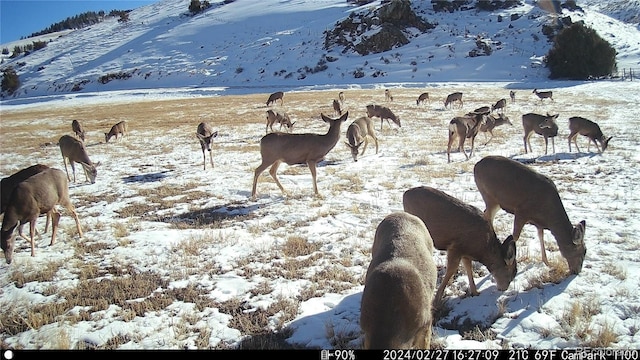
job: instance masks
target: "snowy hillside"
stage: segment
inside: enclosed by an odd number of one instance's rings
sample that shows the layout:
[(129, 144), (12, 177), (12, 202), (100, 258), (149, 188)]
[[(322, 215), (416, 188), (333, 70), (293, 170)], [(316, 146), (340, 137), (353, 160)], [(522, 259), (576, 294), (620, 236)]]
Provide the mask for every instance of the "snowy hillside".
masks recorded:
[[(438, 25), (425, 33), (415, 32), (410, 44), (382, 53), (363, 56), (337, 48), (324, 50), (324, 32), (352, 13), (369, 12), (381, 3), (375, 2), (358, 8), (344, 0), (290, 1), (267, 2), (251, 0), (230, 2), (213, 1), (210, 9), (193, 17), (188, 14), (189, 0), (166, 0), (131, 11), (128, 23), (120, 23), (117, 18), (55, 38), (43, 49), (24, 57), (4, 60), (2, 67), (13, 66), (19, 75), (22, 86), (13, 97), (22, 98), (55, 94), (167, 87), (226, 87), (230, 93), (267, 92), (270, 88), (289, 89), (309, 87), (321, 88), (326, 85), (349, 84), (368, 87), (372, 84), (401, 82), (407, 85), (447, 81), (490, 81), (533, 82), (546, 79), (548, 71), (539, 64), (552, 45), (542, 33), (542, 26), (554, 22), (558, 15), (549, 12), (531, 0), (523, 1), (523, 5), (493, 12), (470, 10), (452, 12), (434, 12), (430, 1), (413, 2), (414, 11), (426, 21)], [(640, 52), (640, 31), (637, 25), (625, 23), (591, 9), (606, 8), (596, 2), (578, 2), (584, 12), (563, 12), (562, 16), (571, 16), (573, 21), (583, 20), (618, 50), (618, 68), (638, 67), (637, 59)], [(608, 10), (616, 3), (627, 4), (615, 9), (616, 17), (628, 19), (638, 10), (638, 1), (609, 2)], [(492, 55), (468, 59), (468, 53), (476, 47), (477, 39), (491, 45)], [(313, 71), (321, 63), (323, 70)], [(355, 78), (355, 71), (365, 76)], [(1, 47), (12, 49), (12, 43)]]

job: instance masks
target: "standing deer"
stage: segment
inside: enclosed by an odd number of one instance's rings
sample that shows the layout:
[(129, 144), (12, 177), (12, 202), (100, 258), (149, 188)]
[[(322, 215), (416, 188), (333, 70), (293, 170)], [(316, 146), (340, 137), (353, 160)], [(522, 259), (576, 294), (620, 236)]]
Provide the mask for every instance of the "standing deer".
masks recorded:
[(341, 104), (344, 104), (345, 100), (345, 95), (343, 91), (340, 91), (338, 95), (339, 100)]
[[(571, 142), (573, 140), (578, 152), (581, 152), (577, 143), (577, 138), (578, 134), (585, 136), (589, 139), (587, 151), (589, 151), (590, 144), (593, 142), (600, 153), (604, 152), (608, 146), (608, 144), (612, 137), (605, 139), (605, 138), (598, 124), (585, 118), (579, 117), (571, 117), (569, 120), (570, 135), (568, 136), (569, 152), (571, 152)], [(599, 143), (601, 147), (600, 149)]]
[(548, 153), (548, 139), (551, 138), (554, 155), (555, 153), (555, 143), (554, 139), (558, 133), (558, 126), (555, 121), (559, 114), (553, 115), (543, 115), (532, 113), (528, 113), (523, 115), (522, 116), (522, 121), (524, 132), (523, 142), (524, 140), (525, 153), (532, 152), (532, 148), (530, 143), (530, 139), (533, 133), (543, 136), (545, 141), (545, 155)]
[(433, 250), (433, 241), (423, 222), (417, 217), (405, 212), (396, 212), (386, 216), (377, 227), (371, 252), (372, 259), (367, 270), (361, 302), (360, 325), (364, 333), (364, 349), (429, 349), (431, 340), (433, 294), (437, 280), (437, 269), (432, 256)]
[[(11, 195), (18, 184), (23, 181), (32, 176), (50, 168), (51, 167), (41, 164), (36, 164), (20, 170), (17, 172), (7, 177), (0, 180), (0, 214), (3, 214), (8, 206)], [(26, 238), (23, 234), (22, 229), (22, 224), (18, 228), (18, 233), (21, 237)], [(45, 228), (45, 234), (48, 230), (48, 228), (50, 219), (48, 215)]]
[(490, 142), (494, 135), (492, 130), (496, 127), (507, 124), (513, 127), (513, 125), (509, 118), (501, 113), (497, 117), (491, 114), (485, 117), (485, 121), (480, 125), (479, 131), (484, 133), (486, 139), (486, 133), (489, 132), (491, 137), (486, 141), (484, 145), (486, 145)]
[(280, 124), (280, 132), (284, 125), (288, 132), (291, 132), (295, 122), (292, 123), (288, 114), (286, 113), (281, 113), (271, 110), (267, 110), (266, 121), (266, 133), (268, 133), (270, 129), (273, 133), (273, 126), (276, 122)]
[(269, 173), (283, 193), (286, 193), (283, 187), (277, 177), (277, 170), (280, 164), (284, 162), (289, 165), (298, 164), (307, 164), (311, 173), (313, 181), (314, 193), (318, 195), (316, 179), (316, 164), (324, 159), (325, 155), (334, 148), (340, 137), (340, 125), (347, 120), (349, 112), (347, 112), (337, 119), (333, 119), (321, 114), (322, 120), (330, 125), (326, 134), (303, 133), (304, 134), (293, 134), (278, 132), (270, 133), (262, 137), (260, 142), (261, 164), (255, 169), (251, 198), (256, 199), (256, 190), (258, 179), (261, 174), (267, 167), (271, 166)]
[(127, 134), (128, 129), (128, 125), (126, 121), (120, 121), (111, 127), (110, 131), (107, 133), (105, 133), (105, 143), (108, 143), (111, 138), (111, 137), (115, 137), (116, 141), (120, 135), (121, 139)]
[(280, 101), (280, 105), (283, 105), (283, 102), (284, 92), (280, 91), (279, 92), (275, 92), (271, 94), (268, 98), (267, 103), (266, 101), (266, 106), (270, 106), (271, 104), (275, 104), (277, 101), (278, 100)]
[(430, 103), (429, 102), (429, 96), (428, 92), (425, 92), (420, 94), (416, 101), (417, 106), (421, 105), (419, 104), (424, 104), (424, 102)]
[(447, 96), (444, 102), (445, 109), (451, 104), (454, 102), (459, 102), (461, 109), (463, 106), (463, 102), (462, 98), (463, 94), (462, 92), (454, 92), (456, 93), (452, 93)]
[(383, 121), (386, 119), (390, 127), (390, 119), (399, 126), (397, 127), (401, 127), (401, 123), (400, 118), (393, 113), (389, 108), (383, 106), (377, 105), (367, 105), (366, 108), (368, 118), (379, 117), (381, 122), (381, 129), (382, 131)]
[(31, 256), (35, 256), (35, 223), (40, 214), (48, 214), (52, 221), (52, 235), (50, 245), (54, 245), (59, 222), (60, 214), (55, 207), (60, 205), (66, 208), (71, 214), (75, 221), (79, 237), (83, 236), (78, 217), (74, 207), (69, 198), (68, 182), (61, 170), (50, 168), (28, 178), (18, 184), (12, 194), (5, 212), (0, 233), (0, 244), (5, 256), (6, 263), (11, 264), (15, 245), (15, 229), (25, 223), (30, 223)]
[(338, 116), (342, 115), (342, 111), (340, 102), (334, 98), (332, 106), (333, 104), (334, 113)]
[(384, 91), (385, 97), (385, 101), (387, 102), (391, 102), (393, 101), (393, 97), (389, 89), (385, 89), (385, 93)]
[(445, 288), (451, 277), (457, 272), (461, 260), (468, 275), (470, 295), (478, 295), (472, 271), (472, 261), (477, 261), (486, 266), (496, 281), (498, 290), (505, 291), (517, 273), (516, 256), (516, 245), (511, 235), (501, 244), (490, 223), (483, 217), (483, 213), (477, 208), (434, 188), (423, 186), (409, 189), (403, 195), (403, 206), (405, 211), (418, 217), (424, 222), (432, 238), (435, 248), (447, 251), (447, 262), (446, 273), (437, 291), (434, 299), (437, 304), (441, 301)]
[(534, 89), (533, 92), (533, 94), (537, 95), (537, 96), (542, 103), (543, 99), (549, 99), (553, 102), (554, 102), (553, 98), (553, 94), (552, 91), (546, 91), (540, 92), (536, 89)]
[(499, 113), (504, 113), (504, 109), (506, 106), (506, 99), (503, 98), (503, 99), (498, 100), (495, 104), (491, 106), (491, 112), (497, 111)]
[(72, 130), (76, 136), (84, 142), (85, 140), (85, 132), (83, 127), (79, 121), (74, 119), (72, 122)]
[(97, 174), (97, 168), (101, 162), (95, 163), (91, 161), (87, 153), (84, 145), (80, 140), (68, 135), (63, 135), (58, 142), (63, 159), (68, 180), (71, 181), (68, 173), (67, 162), (68, 161), (72, 169), (73, 175), (73, 182), (76, 183), (75, 166), (76, 162), (80, 163), (85, 173), (86, 180), (94, 184)]
[[(485, 118), (488, 112), (471, 112), (461, 117), (454, 117), (450, 122), (448, 128), (448, 135), (447, 154), (449, 164), (450, 162), (450, 157), (451, 147), (454, 141), (458, 138), (458, 150), (463, 153), (468, 160), (473, 154), (475, 138), (481, 126), (485, 122)], [(467, 138), (471, 140), (471, 150), (468, 156), (463, 146)]]
[(347, 140), (346, 145), (350, 148), (353, 159), (356, 163), (359, 151), (359, 147), (364, 143), (364, 146), (360, 154), (363, 155), (368, 145), (368, 137), (374, 138), (376, 149), (376, 155), (378, 152), (378, 141), (371, 118), (367, 117), (360, 117), (351, 123), (348, 128), (346, 134)]
[(212, 168), (214, 167), (214, 163), (212, 157), (212, 151), (211, 146), (213, 139), (218, 136), (218, 131), (214, 131), (212, 127), (209, 123), (205, 122), (201, 122), (197, 127), (196, 135), (200, 143), (203, 155), (203, 167), (206, 171), (206, 157), (205, 150), (209, 152), (210, 163)]
[(516, 161), (502, 156), (488, 156), (477, 162), (474, 168), (474, 176), (477, 187), (486, 205), (484, 216), (493, 227), (493, 220), (497, 212), (501, 208), (507, 212), (514, 215), (513, 238), (517, 241), (525, 224), (529, 223), (534, 225), (537, 229), (540, 242), (542, 261), (548, 266), (543, 237), (544, 228), (550, 230), (557, 242), (561, 254), (567, 261), (571, 273), (578, 274), (581, 270), (586, 252), (584, 237), (586, 224), (583, 220), (574, 227), (570, 222), (555, 185), (552, 180), (543, 175)]
[(510, 98), (512, 103), (515, 103), (516, 95), (515, 91), (511, 90), (510, 93)]

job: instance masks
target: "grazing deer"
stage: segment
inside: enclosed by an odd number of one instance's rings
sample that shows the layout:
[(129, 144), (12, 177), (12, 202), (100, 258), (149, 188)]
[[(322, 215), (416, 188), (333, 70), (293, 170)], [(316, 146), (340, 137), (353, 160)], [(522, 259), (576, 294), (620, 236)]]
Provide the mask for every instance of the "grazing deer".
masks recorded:
[(553, 102), (554, 102), (553, 97), (552, 98), (553, 94), (552, 91), (546, 91), (540, 92), (536, 89), (534, 89), (532, 94), (536, 94), (538, 98), (539, 98), (542, 103), (543, 99), (549, 99)]
[(428, 92), (423, 92), (425, 93), (420, 94), (416, 101), (417, 106), (421, 105), (419, 104), (424, 104), (424, 102), (430, 103), (429, 102), (429, 96)]
[(374, 138), (376, 149), (376, 155), (378, 152), (378, 140), (375, 134), (374, 127), (371, 118), (367, 117), (360, 117), (351, 123), (348, 128), (346, 134), (347, 140), (346, 144), (350, 149), (354, 161), (357, 162), (358, 155), (360, 146), (364, 143), (364, 146), (360, 154), (363, 155), (368, 145), (368, 137)]
[(504, 107), (505, 109), (507, 102), (505, 98), (498, 100), (495, 104), (491, 106), (491, 112), (497, 111), (499, 113), (504, 113)]
[(338, 116), (342, 115), (342, 111), (340, 102), (334, 98), (332, 106), (333, 104), (334, 113)]
[(271, 110), (267, 110), (266, 121), (266, 133), (268, 133), (270, 129), (273, 133), (273, 126), (276, 122), (280, 124), (280, 132), (284, 125), (288, 132), (291, 132), (295, 122), (292, 123), (288, 114), (286, 113), (281, 113)]
[(432, 256), (433, 248), (433, 241), (423, 222), (417, 217), (405, 212), (396, 212), (386, 216), (377, 227), (371, 252), (372, 259), (367, 270), (361, 302), (360, 325), (364, 333), (364, 349), (429, 349), (431, 341), (432, 313), (432, 299), (437, 280), (437, 269)]
[(389, 89), (385, 89), (385, 101), (387, 102), (391, 102), (393, 101), (393, 97)]
[(338, 95), (339, 100), (341, 104), (344, 104), (345, 100), (345, 95), (343, 91), (340, 91)]
[(486, 139), (486, 132), (490, 133), (490, 138), (486, 141), (484, 145), (486, 145), (490, 142), (494, 135), (492, 130), (496, 127), (507, 124), (513, 127), (513, 125), (509, 118), (501, 113), (497, 117), (489, 113), (489, 115), (485, 117), (485, 121), (480, 125), (479, 131), (484, 133)]
[[(36, 164), (20, 170), (17, 172), (7, 177), (0, 180), (0, 214), (3, 214), (8, 205), (13, 191), (18, 184), (28, 178), (51, 167), (41, 164)], [(18, 228), (18, 233), (21, 237), (26, 238), (23, 234), (22, 229), (22, 223)], [(45, 234), (48, 230), (48, 228), (50, 219), (48, 215), (45, 228)]]
[(512, 103), (515, 103), (516, 95), (515, 91), (511, 90), (510, 93), (510, 98)]
[(577, 143), (577, 138), (578, 134), (585, 136), (589, 139), (587, 151), (589, 151), (590, 144), (593, 142), (600, 153), (604, 152), (608, 146), (608, 144), (612, 137), (605, 139), (605, 138), (598, 124), (585, 118), (579, 117), (571, 117), (569, 120), (570, 135), (568, 136), (569, 152), (571, 152), (571, 142), (574, 142), (578, 152), (581, 152)]
[(277, 170), (280, 164), (284, 162), (289, 165), (298, 164), (307, 164), (311, 173), (313, 181), (314, 193), (318, 195), (316, 179), (316, 164), (324, 159), (325, 155), (334, 148), (340, 137), (340, 125), (348, 119), (348, 111), (337, 119), (333, 119), (321, 114), (322, 120), (330, 125), (326, 134), (316, 134), (312, 133), (294, 134), (275, 132), (264, 135), (260, 141), (261, 163), (255, 170), (251, 198), (256, 199), (256, 190), (258, 179), (261, 174), (267, 167), (271, 166), (269, 173), (283, 193), (286, 193), (283, 187), (277, 177)]
[(63, 135), (58, 142), (63, 159), (68, 180), (71, 181), (68, 173), (67, 160), (70, 164), (73, 174), (73, 182), (76, 183), (75, 166), (75, 162), (80, 163), (85, 173), (86, 180), (94, 184), (97, 174), (97, 168), (101, 162), (95, 163), (91, 161), (87, 153), (84, 145), (80, 140), (68, 135)]
[(77, 213), (69, 198), (68, 187), (68, 182), (61, 170), (50, 168), (28, 178), (18, 184), (12, 194), (5, 212), (0, 233), (0, 244), (5, 256), (7, 264), (11, 264), (15, 245), (15, 229), (25, 223), (30, 223), (31, 256), (35, 256), (35, 223), (40, 214), (48, 214), (52, 221), (52, 235), (50, 245), (54, 245), (59, 222), (60, 214), (55, 207), (60, 204), (70, 212), (75, 221), (79, 236), (83, 236)]
[(462, 92), (454, 92), (456, 93), (452, 93), (447, 96), (444, 102), (445, 109), (451, 104), (454, 102), (459, 102), (461, 109), (463, 106), (463, 102), (462, 98), (463, 94)]
[(422, 186), (409, 189), (403, 195), (403, 206), (405, 211), (417, 216), (424, 222), (430, 234), (436, 249), (447, 251), (447, 262), (446, 273), (437, 291), (434, 299), (437, 304), (441, 301), (445, 288), (451, 278), (457, 271), (461, 260), (467, 273), (471, 295), (478, 295), (472, 271), (472, 261), (477, 261), (485, 265), (495, 279), (498, 290), (505, 291), (517, 273), (516, 256), (516, 244), (511, 235), (505, 241), (500, 243), (490, 223), (483, 217), (483, 213), (477, 208), (434, 188)]
[(79, 121), (74, 119), (72, 122), (72, 130), (76, 136), (84, 142), (85, 140), (85, 132), (83, 127)]
[[(468, 160), (473, 154), (475, 138), (481, 126), (485, 122), (485, 118), (489, 113), (487, 112), (471, 112), (461, 117), (454, 117), (450, 122), (448, 128), (448, 135), (447, 154), (449, 164), (450, 162), (450, 157), (451, 147), (454, 141), (458, 138), (458, 150), (463, 153)], [(465, 139), (471, 139), (471, 150), (469, 156), (464, 149)]]
[(278, 100), (280, 101), (280, 105), (283, 105), (283, 102), (284, 92), (280, 91), (278, 92), (272, 93), (268, 98), (267, 103), (266, 101), (266, 106), (270, 106), (271, 104), (275, 104), (277, 101)]
[(382, 131), (383, 121), (386, 119), (390, 127), (390, 119), (399, 126), (397, 127), (401, 127), (401, 123), (400, 118), (393, 113), (389, 108), (383, 106), (377, 105), (367, 105), (366, 108), (368, 118), (379, 117), (381, 122), (381, 129)]
[(551, 139), (554, 155), (555, 153), (555, 143), (554, 139), (558, 133), (558, 126), (555, 121), (559, 114), (553, 115), (544, 115), (532, 113), (529, 113), (522, 115), (522, 122), (524, 131), (524, 135), (523, 139), (525, 148), (525, 153), (532, 152), (532, 148), (530, 143), (530, 139), (533, 133), (543, 136), (545, 141), (545, 156), (548, 152), (548, 140)]
[(544, 228), (550, 230), (557, 242), (561, 254), (567, 261), (571, 273), (578, 274), (581, 270), (586, 252), (584, 237), (586, 224), (584, 220), (579, 223), (574, 227), (570, 222), (555, 185), (552, 180), (515, 160), (500, 156), (488, 156), (477, 162), (474, 168), (474, 176), (477, 187), (486, 205), (484, 213), (485, 218), (492, 224), (497, 211), (501, 208), (514, 215), (513, 238), (517, 241), (525, 224), (530, 223), (537, 227), (541, 248), (542, 260), (548, 266), (543, 237)]
[(212, 127), (209, 123), (205, 122), (201, 122), (197, 127), (196, 135), (200, 143), (203, 155), (203, 166), (206, 171), (206, 157), (205, 150), (209, 152), (210, 163), (212, 168), (214, 167), (214, 163), (212, 157), (212, 151), (211, 146), (213, 139), (218, 136), (218, 131), (214, 131)]
[(121, 139), (127, 134), (128, 128), (128, 123), (125, 121), (120, 121), (111, 127), (110, 131), (107, 133), (105, 133), (105, 143), (108, 143), (111, 138), (111, 137), (115, 137), (116, 141), (120, 135)]

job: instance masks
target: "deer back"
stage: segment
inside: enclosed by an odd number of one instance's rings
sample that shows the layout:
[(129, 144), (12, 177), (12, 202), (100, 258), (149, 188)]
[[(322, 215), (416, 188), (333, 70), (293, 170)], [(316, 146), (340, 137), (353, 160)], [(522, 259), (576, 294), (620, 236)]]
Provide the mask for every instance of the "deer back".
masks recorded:
[(67, 158), (71, 161), (88, 165), (93, 165), (93, 163), (90, 159), (86, 151), (86, 149), (83, 143), (77, 139), (68, 135), (64, 135), (60, 138), (58, 143), (63, 157)]
[(49, 168), (50, 167), (42, 164), (36, 164), (23, 169), (7, 177), (0, 180), (0, 214), (4, 212), (7, 206), (12, 193), (16, 186), (21, 182), (28, 178)]
[(533, 113), (529, 113), (522, 115), (522, 120), (523, 128), (526, 135), (532, 132), (532, 131), (539, 135), (546, 137), (553, 137), (557, 136), (558, 132), (558, 126), (555, 120), (559, 114), (551, 115), (547, 114), (546, 116), (544, 115)]
[(279, 92), (275, 92), (273, 93), (269, 96), (267, 101), (266, 104), (268, 106), (272, 103), (276, 102), (276, 100), (280, 100), (283, 101), (284, 92), (280, 91)]

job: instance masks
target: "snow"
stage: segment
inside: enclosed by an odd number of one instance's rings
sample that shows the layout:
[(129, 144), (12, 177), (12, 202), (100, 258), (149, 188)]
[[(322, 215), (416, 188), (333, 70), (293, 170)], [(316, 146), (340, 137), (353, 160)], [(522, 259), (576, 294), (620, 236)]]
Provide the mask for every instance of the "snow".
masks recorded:
[[(638, 82), (618, 79), (591, 82), (547, 80), (548, 70), (538, 64), (551, 45), (541, 35), (541, 26), (553, 17), (529, 1), (517, 8), (489, 13), (461, 12), (433, 14), (428, 2), (415, 2), (421, 16), (439, 24), (433, 31), (413, 38), (407, 46), (368, 56), (322, 50), (323, 31), (352, 12), (379, 6), (379, 2), (357, 8), (342, 0), (265, 2), (252, 0), (213, 3), (213, 9), (193, 17), (185, 16), (188, 1), (166, 0), (131, 11), (127, 25), (114, 19), (63, 35), (27, 57), (4, 61), (3, 66), (24, 62), (17, 70), (23, 84), (18, 92), (1, 100), (2, 135), (30, 136), (17, 120), (22, 112), (50, 110), (51, 114), (30, 123), (41, 128), (37, 135), (53, 143), (30, 155), (3, 144), (0, 171), (3, 177), (36, 162), (62, 168), (56, 143), (63, 120), (55, 112), (88, 114), (87, 109), (151, 103), (166, 111), (166, 119), (147, 119), (148, 123), (169, 122), (176, 126), (155, 134), (131, 106), (132, 132), (125, 140), (104, 144), (100, 126), (115, 119), (81, 119), (92, 126), (88, 148), (94, 162), (101, 161), (96, 184), (85, 183), (80, 169), (77, 183), (70, 183), (71, 199), (84, 199), (76, 206), (86, 234), (81, 240), (73, 232), (73, 220), (63, 212), (56, 245), (48, 247), (48, 235), (37, 238), (36, 257), (31, 257), (27, 241), (17, 238), (13, 264), (0, 263), (0, 311), (4, 314), (25, 311), (29, 305), (54, 302), (58, 292), (78, 286), (80, 265), (74, 242), (105, 246), (103, 251), (89, 253), (80, 259), (101, 269), (128, 268), (154, 273), (168, 282), (153, 292), (196, 288), (218, 304), (237, 302), (243, 315), (260, 312), (285, 298), (298, 306), (295, 318), (282, 320), (283, 312), (268, 317), (270, 328), (291, 330), (287, 343), (304, 348), (361, 348), (362, 334), (359, 325), (360, 301), (375, 227), (390, 212), (402, 210), (402, 192), (414, 186), (429, 184), (483, 210), (484, 205), (473, 180), (472, 165), (486, 155), (512, 156), (554, 180), (572, 223), (585, 219), (587, 254), (581, 274), (561, 277), (558, 283), (541, 281), (551, 270), (541, 262), (536, 229), (527, 224), (518, 243), (518, 274), (506, 292), (498, 291), (484, 265), (473, 264), (479, 296), (467, 296), (467, 275), (461, 270), (445, 289), (448, 311), (434, 323), (434, 343), (447, 349), (568, 348), (585, 347), (606, 330), (615, 334), (611, 349), (639, 349), (640, 303), (637, 255), (640, 202), (635, 180), (638, 176), (637, 108), (640, 101)], [(235, 313), (219, 307), (201, 307), (187, 299), (131, 318), (115, 303), (75, 321), (58, 321), (15, 334), (0, 329), (2, 348), (31, 349), (106, 347), (113, 338), (125, 339), (117, 349), (235, 348), (247, 337), (232, 324)], [(363, 115), (365, 102), (383, 102), (383, 88), (391, 89), (395, 101), (388, 106), (401, 114), (402, 128), (374, 123), (381, 143), (378, 155), (371, 143), (360, 161), (354, 163), (342, 137), (317, 170), (321, 196), (316, 198), (307, 166), (281, 166), (278, 175), (289, 194), (282, 194), (265, 172), (259, 179), (257, 200), (249, 199), (253, 172), (260, 162), (257, 142), (264, 133), (264, 101), (273, 90), (286, 91), (284, 108), (297, 122), (294, 132), (326, 132), (325, 124), (317, 120), (319, 112), (331, 113), (331, 98), (344, 90), (351, 119)], [(506, 106), (513, 125), (499, 127), (490, 145), (484, 145), (484, 134), (479, 134), (471, 160), (454, 151), (451, 165), (446, 162), (446, 123), (454, 116), (508, 96), (509, 89), (517, 92), (517, 101)], [(617, 48), (619, 69), (640, 67), (640, 32), (639, 25), (621, 22), (639, 11), (638, 2), (620, 1), (611, 16), (596, 11), (598, 2), (579, 3), (585, 12), (567, 13), (574, 21), (583, 20)], [(542, 139), (533, 138), (534, 153), (524, 154), (520, 115), (531, 112), (559, 113), (560, 131), (554, 153), (544, 154)], [(614, 137), (602, 155), (580, 138), (581, 153), (567, 151), (567, 119), (577, 114), (598, 122), (606, 135)], [(221, 133), (214, 141), (214, 169), (202, 170), (202, 152), (192, 132), (202, 119), (211, 119)], [(53, 281), (16, 286), (12, 275), (42, 271), (50, 264), (59, 264)], [(477, 37), (502, 42), (489, 57), (467, 57)], [(310, 255), (285, 255), (285, 242), (298, 236), (317, 247)], [(298, 69), (315, 66), (324, 54), (340, 58), (326, 69), (298, 80)], [(131, 205), (152, 203), (160, 199), (173, 205), (126, 217), (120, 214)], [(445, 110), (441, 99), (453, 91), (464, 91), (464, 110)], [(512, 229), (513, 217), (501, 211), (496, 218), (497, 238), (504, 239)], [(329, 274), (352, 278), (324, 290), (318, 279)], [(545, 234), (548, 258), (563, 263), (551, 233)], [(577, 318), (586, 324), (567, 325), (575, 304), (594, 310)], [(114, 72), (133, 73), (132, 78), (100, 84), (97, 77)], [(533, 89), (553, 89), (555, 102), (541, 102), (531, 93)], [(488, 329), (486, 338), (463, 336), (470, 324)], [(286, 264), (298, 261), (307, 263), (290, 278), (281, 274)], [(213, 117), (218, 106), (225, 106), (235, 123)], [(441, 279), (446, 263), (445, 252), (434, 252)], [(429, 90), (431, 103), (417, 108), (416, 96)], [(188, 189), (184, 194), (161, 196), (169, 188)], [(199, 215), (221, 218), (194, 226)], [(367, 76), (357, 79), (350, 73), (361, 67)], [(165, 105), (176, 99), (185, 100), (182, 106)], [(197, 337), (208, 331), (204, 344)], [(510, 22), (510, 13), (523, 15)]]

